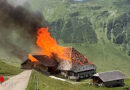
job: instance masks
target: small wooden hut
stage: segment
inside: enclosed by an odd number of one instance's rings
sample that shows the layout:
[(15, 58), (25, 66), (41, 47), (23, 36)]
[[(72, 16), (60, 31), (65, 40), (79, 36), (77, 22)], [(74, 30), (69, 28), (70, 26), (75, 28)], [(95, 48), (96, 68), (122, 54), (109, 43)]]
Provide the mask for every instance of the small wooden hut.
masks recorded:
[(124, 86), (125, 84), (124, 83), (124, 79), (128, 78), (121, 72), (119, 71), (111, 71), (109, 72), (105, 72), (94, 74), (93, 79), (93, 84), (99, 86), (113, 87), (120, 86)]

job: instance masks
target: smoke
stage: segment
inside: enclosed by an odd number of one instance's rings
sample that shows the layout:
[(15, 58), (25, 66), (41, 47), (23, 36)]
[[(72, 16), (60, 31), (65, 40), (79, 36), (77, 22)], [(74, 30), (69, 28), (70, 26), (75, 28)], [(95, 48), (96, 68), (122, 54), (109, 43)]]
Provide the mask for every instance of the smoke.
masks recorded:
[(24, 2), (20, 2), (20, 0), (14, 0), (17, 2), (13, 2), (13, 0), (8, 1), (6, 0), (0, 0), (0, 56), (2, 56), (4, 52), (5, 57), (6, 56), (14, 56), (20, 59), (24, 59), (22, 58), (25, 56), (30, 52), (34, 45), (35, 44), (36, 34), (37, 29), (41, 27), (46, 27), (46, 21), (44, 19), (43, 15), (39, 12), (33, 12), (28, 9), (24, 7), (23, 6), (25, 2), (25, 0), (22, 1)]
[(8, 0), (8, 3), (14, 6), (22, 6), (30, 0)]

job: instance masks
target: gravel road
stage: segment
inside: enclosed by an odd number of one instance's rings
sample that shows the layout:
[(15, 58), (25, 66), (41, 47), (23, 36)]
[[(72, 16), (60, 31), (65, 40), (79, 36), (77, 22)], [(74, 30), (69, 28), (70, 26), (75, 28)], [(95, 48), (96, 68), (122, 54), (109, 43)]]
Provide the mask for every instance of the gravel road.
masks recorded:
[[(5, 81), (3, 85), (0, 85), (0, 90), (25, 90), (28, 84), (29, 80), (32, 70), (26, 70), (21, 73), (17, 75), (10, 78), (9, 80)], [(5, 85), (4, 86), (4, 84), (5, 84)]]

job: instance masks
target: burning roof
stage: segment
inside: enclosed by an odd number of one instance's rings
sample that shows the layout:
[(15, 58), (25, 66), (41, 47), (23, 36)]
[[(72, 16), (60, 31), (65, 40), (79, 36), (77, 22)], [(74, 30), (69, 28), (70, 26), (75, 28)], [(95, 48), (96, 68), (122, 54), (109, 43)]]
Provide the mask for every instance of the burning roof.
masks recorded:
[[(55, 57), (55, 58), (59, 64), (61, 61), (67, 60), (67, 62), (72, 63), (73, 63), (72, 66), (76, 66), (74, 65), (79, 64), (89, 63), (90, 64), (86, 58), (85, 56), (84, 56), (75, 49), (71, 47), (65, 47), (58, 45), (57, 41), (55, 40), (57, 39), (52, 38), (48, 30), (49, 30), (49, 27), (45, 27), (47, 28), (42, 28), (38, 29), (37, 34), (37, 40), (36, 42), (37, 46), (41, 48), (42, 50), (42, 54), (48, 56), (49, 58), (54, 57)], [(34, 61), (36, 62), (38, 61), (34, 59), (36, 58), (31, 57), (31, 55), (29, 55), (29, 60), (30, 58), (33, 63)]]
[[(67, 60), (61, 60), (61, 61), (58, 67), (60, 70), (71, 70), (80, 71), (76, 68), (81, 67), (89, 67), (94, 65), (88, 61), (87, 58), (75, 49), (71, 47), (69, 47), (66, 49), (68, 54), (72, 56), (70, 56), (71, 60), (70, 58), (71, 61), (70, 62)], [(92, 68), (94, 68), (93, 66)]]

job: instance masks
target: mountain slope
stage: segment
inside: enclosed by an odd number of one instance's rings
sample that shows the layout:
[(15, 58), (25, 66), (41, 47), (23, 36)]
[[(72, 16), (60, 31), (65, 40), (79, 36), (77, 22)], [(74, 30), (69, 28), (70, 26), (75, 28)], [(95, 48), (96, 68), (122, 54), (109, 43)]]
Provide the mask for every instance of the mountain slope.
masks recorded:
[(0, 75), (5, 76), (15, 75), (21, 72), (23, 71), (19, 68), (8, 64), (7, 64), (4, 62), (0, 60)]
[(37, 10), (42, 11), (45, 17), (48, 22), (48, 24), (50, 27), (50, 31), (53, 37), (55, 37), (58, 41), (58, 39), (61, 40), (66, 43), (92, 43), (96, 43), (102, 41), (113, 43), (118, 45), (122, 47), (122, 51), (124, 51), (127, 53), (126, 54), (130, 55), (130, 46), (129, 33), (130, 35), (129, 28), (129, 23), (130, 23), (129, 19), (130, 13), (129, 15), (130, 9), (130, 4), (129, 0), (84, 0), (80, 2), (78, 0), (78, 2), (74, 0), (57, 0), (53, 1), (49, 0), (40, 0), (34, 1), (36, 0), (31, 0), (31, 8), (32, 6), (33, 10)]

